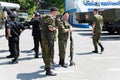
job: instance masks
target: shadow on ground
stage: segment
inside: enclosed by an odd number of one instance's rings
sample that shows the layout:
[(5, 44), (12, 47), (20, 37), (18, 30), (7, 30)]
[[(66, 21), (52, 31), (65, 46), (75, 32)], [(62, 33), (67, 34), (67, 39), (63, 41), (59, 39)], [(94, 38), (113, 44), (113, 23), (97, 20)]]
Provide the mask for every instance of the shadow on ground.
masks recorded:
[(0, 54), (1, 53), (9, 52), (9, 50), (0, 50)]
[(34, 51), (28, 50), (22, 50), (21, 53), (32, 53)]
[(88, 52), (84, 52), (82, 53), (76, 53), (76, 55), (89, 55), (96, 54), (100, 54), (102, 53), (98, 53)]
[(35, 72), (29, 73), (21, 73), (17, 74), (17, 79), (22, 80), (31, 80), (40, 78), (44, 78), (48, 76), (45, 76), (45, 74), (40, 74), (44, 72), (44, 70), (40, 70)]
[(0, 38), (4, 37), (6, 35), (0, 35)]

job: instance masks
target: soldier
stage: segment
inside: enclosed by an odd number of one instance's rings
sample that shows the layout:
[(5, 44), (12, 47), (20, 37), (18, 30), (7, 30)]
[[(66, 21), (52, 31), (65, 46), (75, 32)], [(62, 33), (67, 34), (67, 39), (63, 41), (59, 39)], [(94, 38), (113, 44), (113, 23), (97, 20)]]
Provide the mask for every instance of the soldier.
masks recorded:
[(34, 48), (35, 54), (35, 58), (38, 58), (39, 48), (39, 41), (41, 45), (41, 31), (39, 27), (39, 26), (41, 23), (40, 14), (36, 12), (34, 16), (35, 17), (31, 19), (30, 23), (32, 26), (32, 34), (34, 42)]
[(94, 14), (93, 18), (92, 27), (92, 35), (93, 43), (95, 50), (91, 52), (96, 53), (98, 53), (98, 49), (97, 45), (99, 45), (101, 49), (101, 54), (104, 50), (104, 47), (102, 45), (99, 41), (100, 38), (103, 25), (103, 18), (99, 13), (98, 15), (98, 10), (96, 9), (95, 8), (93, 14)]
[(69, 17), (69, 13), (68, 12), (64, 12), (62, 16), (62, 19), (58, 21), (58, 36), (59, 50), (59, 65), (61, 65), (63, 67), (67, 68), (67, 65), (65, 65), (65, 56), (66, 52), (67, 42), (69, 34), (69, 32), (73, 31), (72, 27), (69, 23), (68, 21)]
[(42, 54), (45, 65), (46, 75), (55, 76), (56, 76), (56, 73), (53, 73), (50, 68), (51, 64), (52, 61), (53, 63), (54, 51), (54, 43), (56, 36), (56, 29), (55, 22), (55, 18), (58, 13), (58, 8), (54, 7), (53, 6), (50, 10), (50, 13), (51, 14), (47, 15), (42, 16), (42, 30), (41, 34), (42, 40)]
[[(10, 21), (11, 21), (9, 16), (10, 16), (12, 12), (11, 11), (7, 11), (7, 16), (5, 22), (5, 36), (7, 39), (7, 28)], [(13, 58), (14, 57), (13, 54), (9, 53), (11, 54), (5, 57), (7, 58)], [(12, 44), (10, 44), (9, 38), (8, 40), (8, 46), (12, 46)], [(11, 47), (9, 47), (9, 52), (11, 49)]]
[(7, 29), (7, 39), (9, 39), (9, 44), (11, 44), (13, 45), (9, 46), (11, 50), (10, 51), (10, 52), (13, 56), (14, 58), (11, 63), (14, 64), (18, 63), (19, 51), (19, 39), (20, 33), (24, 30), (24, 26), (20, 23), (16, 21), (16, 17), (18, 17), (16, 15), (12, 13), (10, 16), (11, 21), (9, 23)]

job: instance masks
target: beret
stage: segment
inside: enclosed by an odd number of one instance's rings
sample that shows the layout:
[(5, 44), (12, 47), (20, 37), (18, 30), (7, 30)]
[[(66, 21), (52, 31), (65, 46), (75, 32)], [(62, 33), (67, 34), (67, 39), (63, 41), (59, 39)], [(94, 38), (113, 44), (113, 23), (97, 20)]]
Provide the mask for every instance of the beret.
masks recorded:
[(51, 12), (54, 11), (58, 11), (58, 8), (56, 7), (52, 7), (50, 10)]

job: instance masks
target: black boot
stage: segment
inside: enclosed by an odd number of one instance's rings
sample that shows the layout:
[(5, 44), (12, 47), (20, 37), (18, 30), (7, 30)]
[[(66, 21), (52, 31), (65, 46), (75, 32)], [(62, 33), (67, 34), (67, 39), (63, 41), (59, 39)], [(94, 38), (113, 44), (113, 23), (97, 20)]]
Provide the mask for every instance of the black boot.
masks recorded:
[(96, 46), (94, 51), (91, 52), (95, 53), (98, 53), (98, 48)]
[(36, 48), (32, 48), (31, 51), (34, 51), (35, 49)]
[(35, 57), (33, 58), (39, 58), (38, 55), (38, 53), (35, 53)]
[(99, 44), (99, 45), (101, 49), (101, 54), (104, 50), (104, 46), (103, 48), (102, 44)]
[(17, 64), (18, 62), (18, 58), (14, 58), (10, 64)]
[(65, 68), (69, 67), (65, 64), (65, 60), (63, 59), (61, 59), (61, 66)]
[(56, 76), (57, 74), (52, 72), (50, 69), (50, 67), (46, 67), (46, 75), (52, 76)]
[(59, 65), (63, 64), (62, 63), (62, 59), (60, 57), (59, 59)]
[(11, 55), (6, 56), (6, 58), (13, 58), (15, 56), (13, 55), (9, 54)]

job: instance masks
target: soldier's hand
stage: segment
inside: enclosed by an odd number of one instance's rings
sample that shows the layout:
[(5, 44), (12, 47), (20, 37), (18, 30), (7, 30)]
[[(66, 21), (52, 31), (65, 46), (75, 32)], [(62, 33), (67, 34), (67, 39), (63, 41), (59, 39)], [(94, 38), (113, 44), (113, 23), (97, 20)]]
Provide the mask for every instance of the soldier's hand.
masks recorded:
[(71, 28), (70, 27), (69, 32), (73, 32), (74, 30), (75, 29)]
[(13, 37), (10, 35), (6, 37), (7, 41), (9, 38), (9, 37)]
[(92, 32), (92, 35), (94, 35), (94, 32)]
[(65, 29), (64, 31), (65, 33), (70, 31), (68, 30), (70, 29)]

